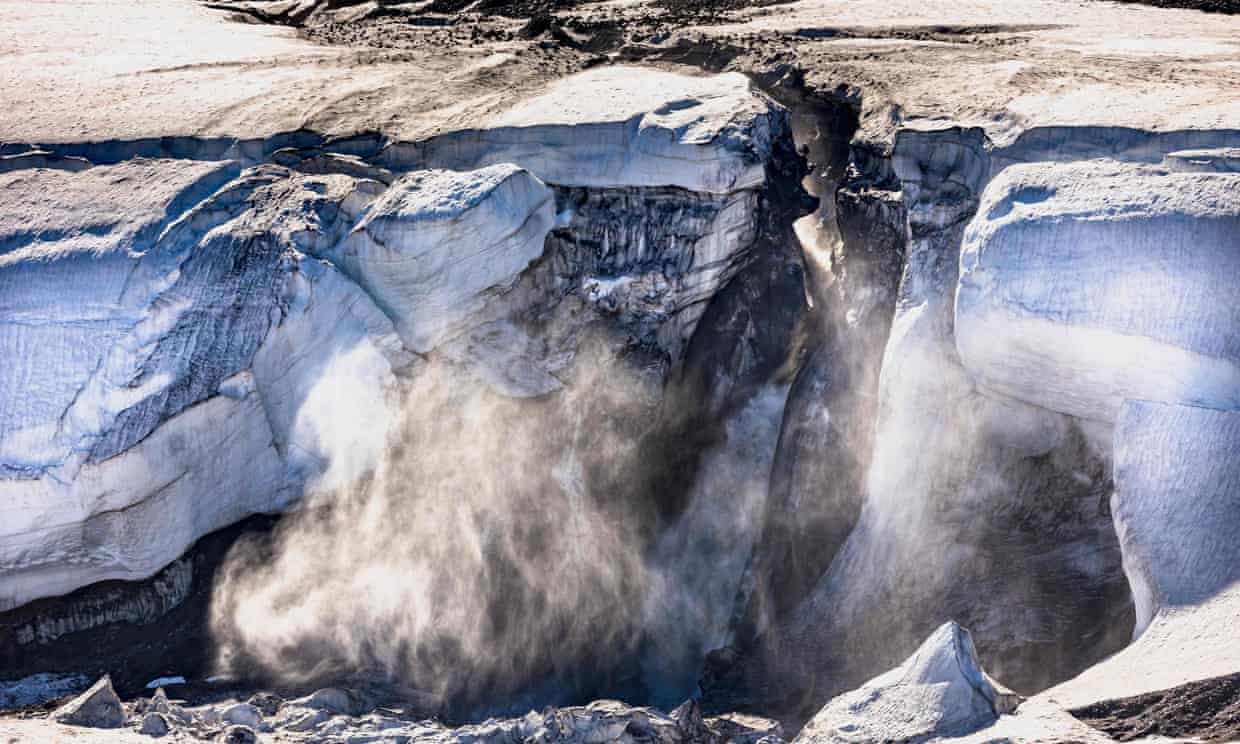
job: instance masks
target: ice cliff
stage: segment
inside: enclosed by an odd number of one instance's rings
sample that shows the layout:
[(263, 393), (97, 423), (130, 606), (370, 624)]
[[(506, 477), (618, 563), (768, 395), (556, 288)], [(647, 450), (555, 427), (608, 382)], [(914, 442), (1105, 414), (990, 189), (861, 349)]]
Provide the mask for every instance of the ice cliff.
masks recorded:
[[(1123, 697), (1223, 672), (1234, 662), (1208, 663), (1209, 649), (1226, 643), (1202, 629), (1234, 610), (1227, 552), (1209, 547), (1186, 547), (1184, 560), (1171, 560), (1163, 531), (1181, 519), (1232, 523), (1229, 505), (1205, 495), (1226, 492), (1225, 463), (1235, 448), (1223, 423), (1236, 407), (1240, 381), (1236, 376), (1237, 186), (1215, 132), (1139, 133), (1102, 127), (1046, 128), (1003, 142), (982, 129), (929, 126), (899, 130), (890, 152), (851, 161), (856, 169), (836, 205), (846, 205), (861, 190), (895, 189), (904, 209), (883, 211), (907, 239), (890, 332), (884, 339), (870, 462), (836, 466), (863, 479), (859, 504), (835, 501), (829, 486), (818, 491), (849, 531), (785, 525), (797, 540), (817, 535), (832, 558), (800, 604), (789, 610), (711, 680), (719, 705), (756, 704), (812, 712), (821, 703), (901, 661), (937, 624), (953, 618), (971, 630), (990, 671), (1017, 690), (1033, 692), (1085, 673), (1037, 702), (1043, 711), (1098, 701), (1104, 693)], [(1194, 660), (1188, 676), (1138, 672), (1176, 652)], [(838, 433), (821, 456), (840, 464)], [(1105, 660), (1149, 624), (1142, 639), (1110, 661)], [(1214, 448), (1214, 457), (1187, 451)]]
[(1114, 486), (1109, 505), (1135, 610), (1134, 645), (1049, 694), (1069, 706), (1135, 695), (1233, 671), (1237, 662), (1217, 633), (1234, 609), (1235, 558), (1221, 534), (1235, 524), (1236, 413), (1240, 403), (1235, 287), (1240, 280), (1240, 211), (1235, 174), (1228, 172), (1226, 149), (1169, 152), (1160, 163), (1094, 162), (1013, 166), (992, 181), (964, 238), (955, 310), (957, 345), (963, 365), (983, 389), (1094, 422), (1095, 438), (1113, 470)]
[[(323, 420), (314, 421), (315, 388), (348, 365), (347, 406), (380, 406), (394, 366), (406, 362), (391, 323), (356, 285), (296, 248), (306, 236), (343, 238), (350, 226), (348, 214), (367, 202), (366, 187), (347, 177), (299, 177), (276, 165), (239, 172), (235, 164), (151, 160), (92, 168), (79, 174), (60, 170), (18, 171), (8, 176), (23, 187), (54, 192), (58, 198), (32, 227), (20, 203), (10, 215), (3, 269), (3, 340), (14, 362), (5, 367), (4, 473), (4, 605), (10, 607), (108, 578), (146, 578), (172, 560), (200, 536), (258, 512), (279, 511), (295, 501), (305, 459), (322, 455)], [(148, 219), (132, 222), (122, 215), (130, 210)]]
[[(6, 359), (0, 382), (0, 605), (9, 608), (107, 579), (145, 578), (180, 556), (195, 539), (250, 515), (293, 507), (307, 488), (348, 482), (366, 472), (384, 445), (399, 390), (430, 354), (472, 370), (500, 393), (523, 396), (553, 393), (577, 351), (575, 330), (588, 322), (611, 323), (662, 358), (663, 372), (681, 363), (707, 302), (752, 259), (751, 250), (763, 230), (768, 170), (774, 167), (786, 114), (738, 74), (707, 78), (611, 67), (569, 78), (484, 126), (410, 143), (389, 143), (358, 156), (357, 145), (286, 147), (261, 165), (252, 154), (277, 148), (177, 144), (180, 159), (138, 157), (97, 165), (86, 147), (69, 156), (26, 158), (0, 176), (7, 198), (0, 207), (0, 346)], [(369, 422), (361, 431), (333, 425), (344, 410)], [(530, 330), (539, 321), (561, 329), (548, 340)]]

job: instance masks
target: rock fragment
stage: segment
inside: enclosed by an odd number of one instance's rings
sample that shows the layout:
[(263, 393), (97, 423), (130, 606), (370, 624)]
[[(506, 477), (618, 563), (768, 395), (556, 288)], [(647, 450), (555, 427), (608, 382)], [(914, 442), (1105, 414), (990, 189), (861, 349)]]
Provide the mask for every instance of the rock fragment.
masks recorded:
[(255, 706), (247, 703), (238, 703), (224, 710), (220, 716), (225, 723), (247, 726), (259, 730), (263, 725), (262, 714)]
[(257, 744), (258, 737), (254, 730), (246, 726), (238, 725), (232, 725), (220, 734), (217, 740), (223, 744)]
[(69, 725), (96, 728), (116, 728), (125, 724), (125, 714), (122, 704), (113, 687), (110, 676), (105, 675), (85, 692), (60, 708), (53, 715), (53, 719), (60, 723)]
[(166, 735), (171, 730), (168, 721), (162, 714), (154, 712), (149, 712), (143, 718), (139, 730), (140, 733), (154, 737), (160, 737)]
[(338, 688), (323, 688), (306, 697), (293, 702), (307, 708), (326, 711), (334, 714), (355, 716), (364, 713), (367, 706), (361, 696), (351, 691)]
[(77, 674), (38, 673), (20, 679), (0, 681), (0, 711), (39, 705), (49, 701), (77, 694), (90, 686), (89, 679)]
[(279, 696), (268, 692), (260, 692), (252, 695), (246, 702), (257, 709), (264, 716), (273, 716), (278, 712), (283, 702)]
[(171, 709), (171, 705), (167, 696), (165, 689), (159, 686), (155, 691), (147, 706), (151, 711), (163, 714), (169, 713)]
[(303, 732), (312, 730), (330, 719), (332, 714), (326, 710), (321, 709), (315, 710), (298, 705), (286, 708), (276, 723), (277, 727), (291, 731)]

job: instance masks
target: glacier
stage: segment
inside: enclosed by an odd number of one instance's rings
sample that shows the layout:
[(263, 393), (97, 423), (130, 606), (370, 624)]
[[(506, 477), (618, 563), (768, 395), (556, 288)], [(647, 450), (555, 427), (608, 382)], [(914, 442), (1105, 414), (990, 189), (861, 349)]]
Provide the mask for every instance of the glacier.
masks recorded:
[[(6, 60), (0, 144), (0, 658), (16, 690), (54, 688), (32, 672), (75, 672), (73, 692), (108, 672), (122, 697), (152, 678), (186, 678), (232, 700), (190, 707), (163, 694), (120, 704), (127, 731), (209, 738), (516, 740), (774, 741), (808, 721), (802, 740), (1108, 741), (1097, 713), (1225, 689), (1236, 672), (1235, 438), (1240, 385), (1236, 102), (1219, 72), (1234, 66), (1240, 29), (1232, 18), (1108, 3), (800, 2), (771, 10), (729, 9), (680, 29), (686, 3), (590, 3), (521, 23), (477, 2), (455, 20), (438, 3), (154, 1), (138, 4), (0, 2)], [(162, 631), (212, 602), (229, 623), (252, 626), (248, 646), (222, 634), (184, 654)], [(307, 686), (287, 699), (233, 685), (230, 652), (256, 656), (260, 673)], [(64, 734), (53, 722), (0, 715), (0, 732), (32, 740)], [(671, 714), (610, 703), (521, 711), (612, 695), (678, 710)], [(389, 715), (370, 694), (396, 677), (404, 714)], [(446, 644), (407, 626), (452, 615)], [(788, 725), (740, 721), (736, 709), (781, 715)], [(281, 540), (316, 520), (329, 540)], [(416, 719), (494, 717), (459, 729)], [(339, 660), (356, 676), (316, 677)], [(1019, 706), (988, 674), (1030, 697)], [(426, 601), (422, 580), (450, 596)]]
[(483, 312), (485, 290), (510, 287), (530, 264), (542, 256), (547, 236), (555, 221), (553, 193), (539, 180), (511, 163), (470, 171), (418, 171), (393, 183), (371, 207), (346, 240), (321, 252), (319, 256), (340, 267), (372, 297), (395, 323), (405, 345), (414, 353), (425, 353), (462, 331), (461, 324)]
[[(163, 567), (201, 536), (254, 513), (280, 511), (296, 501), (300, 481), (297, 462), (316, 455), (306, 401), (310, 388), (289, 388), (289, 381), (318, 384), (326, 356), (367, 357), (353, 391), (379, 388), (403, 352), (389, 322), (357, 287), (295, 250), (298, 235), (340, 229), (354, 191), (352, 181), (329, 177), (305, 181), (276, 166), (237, 173), (234, 164), (203, 164), (193, 168), (155, 160), (86, 170), (84, 189), (62, 189), (57, 218), (70, 224), (5, 255), (6, 300), (13, 308), (3, 322), (9, 349), (71, 350), (67, 366), (34, 352), (6, 370), (6, 400), (24, 400), (30, 414), (10, 417), (4, 468), (4, 605), (11, 607), (110, 578), (142, 579)], [(111, 234), (92, 185), (106, 184), (118, 205), (131, 201), (169, 223), (145, 225), (145, 232)], [(199, 183), (203, 175), (230, 173), (237, 176), (177, 215), (178, 187)], [(305, 339), (307, 325), (338, 332), (333, 339)], [(294, 355), (273, 356), (273, 350), (303, 336)], [(166, 175), (169, 170), (200, 179), (185, 185)], [(41, 384), (30, 380), (46, 380), (47, 394), (28, 395)], [(48, 170), (39, 174), (52, 178), (71, 174)]]
[[(543, 395), (559, 389), (586, 323), (616, 323), (677, 364), (711, 298), (748, 263), (759, 232), (760, 200), (785, 114), (741, 75), (705, 77), (617, 68), (569, 77), (488, 126), (370, 152), (376, 168), (344, 141), (336, 153), (303, 136), (309, 150), (283, 145), (266, 165), (237, 157), (246, 149), (178, 145), (192, 159), (136, 158), (78, 169), (49, 167), (45, 157), (4, 173), (5, 188), (31, 196), (5, 202), (0, 218), (0, 344), (17, 363), (0, 372), (0, 531), (0, 607), (9, 608), (105, 580), (146, 578), (171, 562), (201, 536), (251, 515), (293, 508), (308, 490), (341, 487), (364, 475), (387, 443), (403, 383), (432, 353), (470, 370), (506, 395)], [(551, 347), (529, 327), (534, 321), (560, 328)]]

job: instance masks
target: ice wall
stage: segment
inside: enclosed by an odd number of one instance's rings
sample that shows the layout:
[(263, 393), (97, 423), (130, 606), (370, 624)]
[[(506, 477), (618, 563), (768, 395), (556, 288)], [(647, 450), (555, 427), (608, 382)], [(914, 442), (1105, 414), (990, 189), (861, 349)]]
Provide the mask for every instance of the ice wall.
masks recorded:
[[(119, 164), (95, 165), (88, 146), (75, 146), (74, 169), (46, 170), (47, 157), (4, 175), (29, 202), (14, 206), (0, 266), (5, 288), (0, 332), (23, 363), (0, 372), (4, 480), (0, 480), (0, 606), (10, 607), (106, 579), (150, 577), (203, 535), (254, 514), (287, 511), (309, 492), (346, 492), (374, 469), (398, 421), (437, 416), (450, 429), (462, 408), (416, 397), (428, 368), (443, 374), (435, 394), (453, 400), (453, 381), (512, 417), (471, 420), (472, 440), (418, 439), (428, 467), (445, 465), (444, 489), (415, 494), (434, 502), (459, 482), (448, 449), (495, 441), (472, 473), (508, 496), (525, 492), (563, 501), (573, 513), (629, 509), (640, 528), (616, 549), (638, 557), (665, 527), (666, 587), (647, 586), (652, 605), (616, 622), (629, 635), (647, 619), (656, 635), (684, 615), (706, 618), (687, 643), (672, 642), (649, 659), (651, 687), (663, 684), (661, 666), (689, 647), (674, 684), (686, 690), (701, 655), (724, 636), (756, 521), (742, 517), (761, 507), (781, 395), (760, 395), (760, 417), (744, 404), (785, 365), (804, 299), (798, 253), (786, 227), (805, 210), (785, 112), (736, 74), (708, 78), (628, 70), (585, 74), (558, 83), (525, 107), (471, 130), (373, 151), (365, 141), (282, 138), (279, 146), (176, 143), (198, 161), (125, 159), (123, 142), (100, 153)], [(753, 483), (736, 495), (717, 471), (690, 497), (698, 457), (739, 410), (750, 428), (705, 460), (711, 471), (738, 447)], [(517, 685), (548, 657), (577, 680), (592, 678), (540, 635), (522, 648), (537, 662), (509, 675), (496, 657), (472, 659), (479, 674)], [(409, 482), (401, 481), (381, 503), (398, 510), (344, 523), (335, 533), (351, 546), (383, 545), (364, 530), (401, 523)], [(519, 498), (482, 498), (515, 545), (537, 539)], [(20, 211), (43, 202), (42, 192), (54, 194), (38, 235), (22, 234)], [(706, 541), (713, 545), (711, 566), (676, 561)], [(514, 568), (488, 553), (475, 568), (495, 578)], [(514, 447), (536, 465), (513, 484)], [(572, 424), (545, 435), (538, 431), (549, 410)], [(547, 439), (564, 445), (556, 459), (540, 458)], [(701, 592), (677, 595), (685, 570)], [(561, 582), (562, 605), (574, 607), (573, 582)], [(665, 386), (682, 371), (686, 382), (664, 400)], [(513, 424), (530, 435), (505, 438), (503, 424)], [(335, 658), (356, 658), (339, 638)], [(719, 523), (718, 509), (734, 509), (735, 521)], [(483, 608), (500, 596), (482, 593), (473, 598)], [(615, 609), (599, 604), (597, 616), (616, 619)]]
[(955, 310), (957, 347), (966, 370), (982, 387), (1044, 408), (1098, 421), (1113, 464), (1114, 491), (1109, 504), (1135, 609), (1135, 644), (1046, 694), (1069, 708), (1169, 688), (1188, 681), (1233, 673), (1239, 664), (1226, 631), (1235, 615), (1238, 556), (1229, 535), (1236, 521), (1237, 449), (1236, 407), (1240, 394), (1240, 325), (1236, 288), (1240, 279), (1240, 200), (1226, 149), (1170, 152), (1162, 165), (1136, 165), (1110, 161), (1012, 166), (991, 182), (964, 240)]
[(956, 343), (965, 367), (981, 387), (1052, 410), (1099, 421), (1114, 422), (1123, 399), (1134, 398), (1226, 408), (1240, 405), (1240, 309), (1234, 289), (1240, 282), (1240, 175), (1170, 172), (1160, 167), (1102, 162), (1016, 166), (1007, 169), (990, 184), (964, 239), (955, 309)]
[(1134, 642), (1120, 653), (1046, 693), (1048, 698), (1069, 709), (1173, 688), (1189, 682), (1235, 674), (1240, 667), (1240, 649), (1235, 642), (1235, 629), (1240, 610), (1240, 558), (1234, 534), (1240, 521), (1240, 412), (1145, 401), (1125, 401), (1115, 426), (1115, 489), (1111, 506), (1137, 611)]
[(1240, 580), (1240, 547), (1234, 539), (1240, 516), (1240, 410), (1219, 410), (1131, 400), (1123, 405), (1115, 431), (1115, 490), (1112, 510), (1124, 555), (1124, 565), (1138, 606), (1136, 635), (1140, 635), (1160, 609), (1200, 604)]

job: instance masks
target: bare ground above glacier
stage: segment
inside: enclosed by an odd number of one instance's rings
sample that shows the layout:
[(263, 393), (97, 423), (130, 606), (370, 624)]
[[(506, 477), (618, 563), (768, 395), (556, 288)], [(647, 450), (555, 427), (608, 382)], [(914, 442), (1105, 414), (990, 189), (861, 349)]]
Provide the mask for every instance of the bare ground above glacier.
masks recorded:
[(805, 71), (807, 85), (861, 101), (861, 139), (885, 144), (898, 127), (981, 126), (997, 142), (1045, 126), (1109, 126), (1164, 130), (1236, 127), (1240, 64), (1240, 17), (1126, 4), (1037, 0), (1016, 4), (998, 0), (862, 2), (815, 0), (740, 8), (738, 3), (701, 3), (669, 12), (667, 3), (618, 1), (575, 4), (534, 25), (528, 19), (473, 13), (458, 15), (406, 11), (407, 6), (363, 2), (298, 20), (302, 28), (259, 23), (244, 8), (273, 6), (232, 0), (209, 7), (182, 0), (137, 3), (2, 0), (0, 22), (9, 32), (0, 42), (7, 61), (0, 75), (0, 106), (23, 113), (0, 122), (0, 143), (98, 142), (178, 135), (260, 137), (306, 127), (329, 135), (379, 131), (394, 139), (416, 139), (465, 125), (529, 95), (551, 78), (625, 57), (665, 64), (687, 62), (710, 69), (768, 70), (791, 64)]

